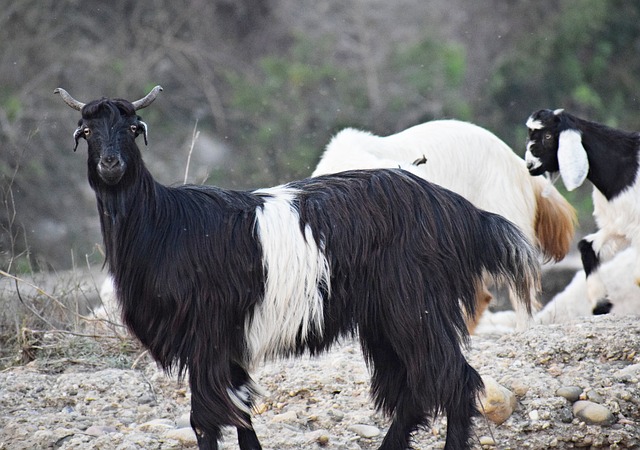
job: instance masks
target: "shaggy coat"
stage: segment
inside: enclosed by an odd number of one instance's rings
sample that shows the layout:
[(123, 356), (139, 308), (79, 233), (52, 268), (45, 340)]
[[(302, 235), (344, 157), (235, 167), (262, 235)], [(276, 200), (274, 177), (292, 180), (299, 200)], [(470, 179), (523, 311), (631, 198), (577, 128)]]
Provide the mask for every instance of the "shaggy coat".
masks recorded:
[(380, 449), (407, 449), (411, 433), (441, 411), (448, 417), (446, 449), (468, 449), (472, 417), (478, 414), (475, 401), (483, 386), (480, 376), (466, 361), (460, 348), (467, 336), (462, 306), (474, 312), (477, 283), (485, 271), (506, 278), (528, 306), (530, 289), (538, 282), (537, 253), (518, 229), (502, 217), (478, 210), (461, 197), (402, 170), (355, 171), (292, 182), (278, 187), (248, 191), (231, 191), (209, 186), (166, 187), (154, 181), (143, 162), (134, 138), (146, 128), (128, 101), (102, 99), (84, 105), (76, 136), (88, 141), (88, 178), (96, 196), (109, 267), (127, 325), (166, 370), (174, 368), (189, 379), (192, 396), (191, 421), (201, 449), (217, 449), (222, 426), (236, 426), (241, 450), (261, 449), (249, 415), (256, 389), (248, 372), (265, 359), (326, 351), (340, 337), (357, 335), (372, 373), (371, 391), (376, 406), (393, 419)]
[[(477, 207), (503, 216), (518, 226), (532, 243), (538, 247), (545, 259), (558, 261), (564, 258), (570, 248), (574, 233), (575, 213), (573, 208), (544, 177), (529, 177), (525, 163), (510, 147), (488, 130), (470, 123), (454, 120), (436, 120), (417, 125), (392, 135), (381, 137), (365, 131), (348, 128), (337, 133), (328, 144), (312, 175), (316, 176), (353, 169), (385, 168), (402, 167), (429, 181), (438, 184), (463, 196)], [(468, 322), (471, 333), (492, 297), (484, 287), (479, 293), (477, 315)], [(517, 300), (512, 294), (511, 298), (514, 308), (518, 308)], [(411, 163), (423, 158), (427, 160), (417, 165)]]
[[(576, 117), (562, 110), (541, 110), (532, 114), (527, 121), (529, 136), (527, 144), (526, 159), (531, 175), (559, 172), (568, 190), (576, 189), (587, 179), (593, 183), (593, 214), (599, 230), (583, 238), (578, 245), (587, 279), (587, 293), (592, 305), (594, 314), (608, 313), (612, 306), (599, 272), (600, 263), (609, 259), (619, 251), (631, 245), (640, 253), (640, 182), (638, 176), (640, 165), (640, 133), (622, 131)], [(634, 270), (636, 281), (640, 286), (640, 257)]]

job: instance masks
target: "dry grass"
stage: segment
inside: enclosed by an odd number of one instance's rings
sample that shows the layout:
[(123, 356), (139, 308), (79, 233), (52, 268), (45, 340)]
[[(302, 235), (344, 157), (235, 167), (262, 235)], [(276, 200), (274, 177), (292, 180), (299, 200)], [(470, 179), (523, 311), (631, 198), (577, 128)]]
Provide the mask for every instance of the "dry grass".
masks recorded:
[(0, 358), (0, 370), (19, 365), (33, 363), (43, 370), (50, 372), (63, 371), (67, 366), (80, 364), (89, 367), (131, 367), (142, 350), (138, 342), (129, 336), (124, 327), (117, 322), (117, 318), (93, 316), (94, 309), (102, 306), (97, 282), (87, 272), (73, 271), (64, 274), (40, 275), (36, 277), (18, 277), (0, 270)]

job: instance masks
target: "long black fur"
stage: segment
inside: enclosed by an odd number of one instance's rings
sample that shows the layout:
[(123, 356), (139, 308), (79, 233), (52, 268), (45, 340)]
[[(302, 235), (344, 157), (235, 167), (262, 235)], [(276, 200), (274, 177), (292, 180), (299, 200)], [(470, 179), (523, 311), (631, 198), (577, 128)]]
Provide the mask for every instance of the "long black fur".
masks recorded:
[[(515, 225), (496, 215), (477, 209), (460, 196), (399, 170), (353, 171), (292, 182), (286, 186), (299, 191), (293, 201), (300, 227), (289, 232), (300, 233), (308, 226), (330, 265), (330, 286), (320, 286), (324, 304), (322, 333), (315, 330), (299, 338), (292, 348), (276, 348), (273, 353), (285, 356), (326, 351), (339, 337), (357, 334), (372, 374), (372, 393), (376, 406), (394, 419), (380, 449), (406, 449), (412, 433), (439, 412), (448, 416), (446, 449), (468, 449), (473, 416), (478, 414), (475, 401), (483, 386), (480, 376), (465, 360), (460, 346), (468, 339), (464, 313), (474, 315), (476, 289), (485, 271), (506, 279), (528, 306), (530, 290), (537, 281), (538, 256)], [(88, 178), (96, 195), (106, 252), (106, 263), (114, 279), (125, 322), (163, 368), (188, 376), (192, 394), (192, 422), (201, 449), (217, 449), (221, 426), (236, 426), (241, 450), (260, 449), (247, 409), (252, 403), (251, 380), (247, 370), (253, 362), (245, 332), (263, 299), (267, 275), (260, 241), (256, 233), (256, 212), (262, 209), (270, 193), (230, 191), (210, 186), (166, 187), (157, 183), (146, 169), (134, 139), (140, 132), (140, 119), (128, 101), (102, 99), (84, 105), (79, 126), (88, 128)], [(125, 173), (119, 179), (110, 172), (107, 180), (97, 169), (107, 153)], [(241, 405), (228, 392), (245, 389)]]

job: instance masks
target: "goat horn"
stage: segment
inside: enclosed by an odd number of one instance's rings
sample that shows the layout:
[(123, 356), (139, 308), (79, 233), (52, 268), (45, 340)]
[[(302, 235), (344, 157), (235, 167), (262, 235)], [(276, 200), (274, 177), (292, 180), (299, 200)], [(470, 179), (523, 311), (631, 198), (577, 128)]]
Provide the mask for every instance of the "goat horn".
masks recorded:
[(146, 107), (154, 101), (156, 97), (159, 92), (163, 91), (163, 88), (161, 86), (157, 85), (143, 98), (132, 103), (135, 109), (138, 110)]
[(76, 110), (81, 111), (85, 104), (80, 102), (75, 99), (65, 90), (61, 88), (54, 89), (54, 93), (60, 94), (61, 97), (66, 104), (72, 108)]

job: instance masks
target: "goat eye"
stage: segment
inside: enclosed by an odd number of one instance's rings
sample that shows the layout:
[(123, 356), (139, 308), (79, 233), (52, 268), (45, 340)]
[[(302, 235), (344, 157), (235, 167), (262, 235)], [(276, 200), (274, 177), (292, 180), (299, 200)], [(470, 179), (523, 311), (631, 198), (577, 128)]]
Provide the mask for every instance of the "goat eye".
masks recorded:
[(133, 124), (130, 126), (130, 130), (134, 133), (136, 132), (138, 128), (137, 125)]
[(82, 129), (82, 131), (85, 137), (89, 137), (91, 135), (91, 131), (90, 128), (86, 127)]
[(545, 140), (551, 140), (552, 138), (552, 134), (548, 133), (546, 133), (543, 138)]

